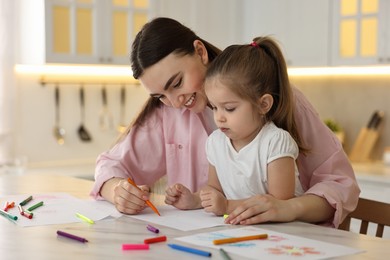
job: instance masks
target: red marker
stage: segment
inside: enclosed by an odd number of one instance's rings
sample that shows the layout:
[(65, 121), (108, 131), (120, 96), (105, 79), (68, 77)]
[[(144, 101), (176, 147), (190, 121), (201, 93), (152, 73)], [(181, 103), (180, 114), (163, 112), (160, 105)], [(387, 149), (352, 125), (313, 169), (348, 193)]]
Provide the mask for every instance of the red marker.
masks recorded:
[(158, 242), (163, 242), (167, 240), (167, 237), (165, 236), (159, 236), (161, 237), (157, 237), (146, 239), (144, 241), (145, 244), (157, 243)]

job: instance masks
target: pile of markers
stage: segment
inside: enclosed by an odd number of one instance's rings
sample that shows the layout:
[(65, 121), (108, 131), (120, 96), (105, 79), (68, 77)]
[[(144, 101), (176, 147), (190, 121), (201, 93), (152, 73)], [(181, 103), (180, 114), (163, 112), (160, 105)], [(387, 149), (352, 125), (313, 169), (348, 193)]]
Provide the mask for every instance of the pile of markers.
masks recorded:
[[(22, 208), (27, 204), (32, 200), (33, 200), (33, 196), (30, 196), (18, 204), (18, 208), (21, 215), (29, 219), (32, 219), (34, 215), (32, 211), (41, 206), (43, 206), (44, 202), (42, 201), (39, 202), (33, 205), (26, 209)], [(18, 217), (8, 212), (11, 209), (15, 207), (15, 202), (8, 202), (8, 200), (5, 204), (3, 209), (0, 209), (0, 214), (5, 217), (9, 219), (14, 221), (18, 220)]]

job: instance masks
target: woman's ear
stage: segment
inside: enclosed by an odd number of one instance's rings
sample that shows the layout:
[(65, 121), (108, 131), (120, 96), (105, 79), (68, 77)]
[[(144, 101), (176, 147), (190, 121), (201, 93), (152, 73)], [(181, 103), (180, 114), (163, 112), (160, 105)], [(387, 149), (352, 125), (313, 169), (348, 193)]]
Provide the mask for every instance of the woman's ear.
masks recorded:
[(273, 102), (274, 101), (272, 95), (268, 94), (265, 94), (259, 98), (260, 112), (260, 113), (264, 114), (268, 113), (271, 108), (272, 108)]
[(208, 58), (208, 53), (206, 48), (203, 42), (199, 40), (195, 40), (193, 43), (195, 51), (195, 53), (199, 55), (203, 64), (206, 65), (207, 65), (209, 61)]

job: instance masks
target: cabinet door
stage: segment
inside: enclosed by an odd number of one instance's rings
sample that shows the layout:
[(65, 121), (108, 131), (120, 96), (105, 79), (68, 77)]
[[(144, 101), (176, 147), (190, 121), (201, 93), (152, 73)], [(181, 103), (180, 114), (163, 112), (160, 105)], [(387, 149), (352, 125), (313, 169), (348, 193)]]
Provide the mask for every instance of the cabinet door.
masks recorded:
[(102, 30), (99, 46), (99, 54), (100, 52), (99, 61), (100, 63), (117, 64), (130, 64), (129, 57), (132, 42), (136, 34), (147, 21), (151, 19), (151, 6), (152, 2), (149, 0), (108, 0), (100, 12), (100, 27)]
[(249, 40), (257, 36), (273, 36), (279, 43), (285, 56), (288, 66), (324, 66), (328, 64), (329, 9), (327, 0), (297, 0), (293, 1), (277, 0), (252, 0), (243, 2), (243, 15), (244, 23), (242, 28), (244, 37)]
[(98, 36), (96, 32), (97, 10), (97, 5), (94, 0), (78, 0), (74, 1), (56, 0), (45, 0), (45, 7), (46, 51), (46, 62), (51, 63), (98, 63), (98, 51), (96, 43), (98, 42)]
[(153, 0), (45, 0), (46, 53), (46, 62), (55, 63), (107, 64), (129, 64), (129, 57), (132, 41), (135, 35), (146, 22), (151, 18), (151, 13)]
[(331, 65), (369, 65), (389, 62), (386, 47), (389, 37), (387, 32), (389, 28), (387, 24), (388, 14), (388, 1), (382, 0), (332, 0), (333, 22), (332, 60)]
[(286, 61), (289, 66), (327, 66), (329, 63), (328, 55), (329, 37), (329, 4), (328, 0), (295, 0), (293, 1), (284, 1), (287, 7), (285, 24), (286, 28), (285, 33), (286, 33), (284, 45), (286, 56)]

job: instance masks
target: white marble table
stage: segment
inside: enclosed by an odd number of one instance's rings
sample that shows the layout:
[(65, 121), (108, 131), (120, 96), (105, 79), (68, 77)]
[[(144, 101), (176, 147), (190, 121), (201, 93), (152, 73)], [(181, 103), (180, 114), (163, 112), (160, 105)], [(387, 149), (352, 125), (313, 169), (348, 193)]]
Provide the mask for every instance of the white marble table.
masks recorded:
[[(124, 243), (142, 243), (145, 237), (150, 236), (150, 232), (146, 230), (144, 222), (127, 217), (98, 221), (93, 225), (87, 225), (83, 223), (78, 223), (21, 228), (5, 218), (0, 217), (0, 259), (4, 260), (13, 259), (202, 259), (202, 257), (170, 249), (165, 243), (158, 243), (153, 245), (149, 251), (122, 251), (120, 246)], [(258, 225), (262, 228), (318, 240), (348, 246), (365, 250), (362, 254), (346, 256), (339, 259), (383, 259), (389, 254), (390, 240), (376, 238), (299, 222), (278, 224), (268, 224)], [(5, 175), (0, 176), (0, 201), (2, 196), (25, 193), (65, 192), (80, 198), (87, 198), (92, 185), (91, 181), (47, 173), (45, 174), (28, 174), (19, 176)], [(59, 229), (88, 238), (89, 242), (83, 243), (58, 237), (55, 232)], [(195, 232), (185, 232), (165, 227), (160, 227), (163, 231), (162, 235), (166, 235), (169, 241), (175, 237), (187, 235)], [(223, 259), (217, 250), (207, 248), (213, 253), (212, 259)], [(214, 231), (223, 227), (204, 229), (198, 232)], [(243, 258), (231, 254), (232, 259), (241, 259)], [(235, 229), (240, 226), (230, 226)], [(193, 246), (200, 249), (204, 248)]]

